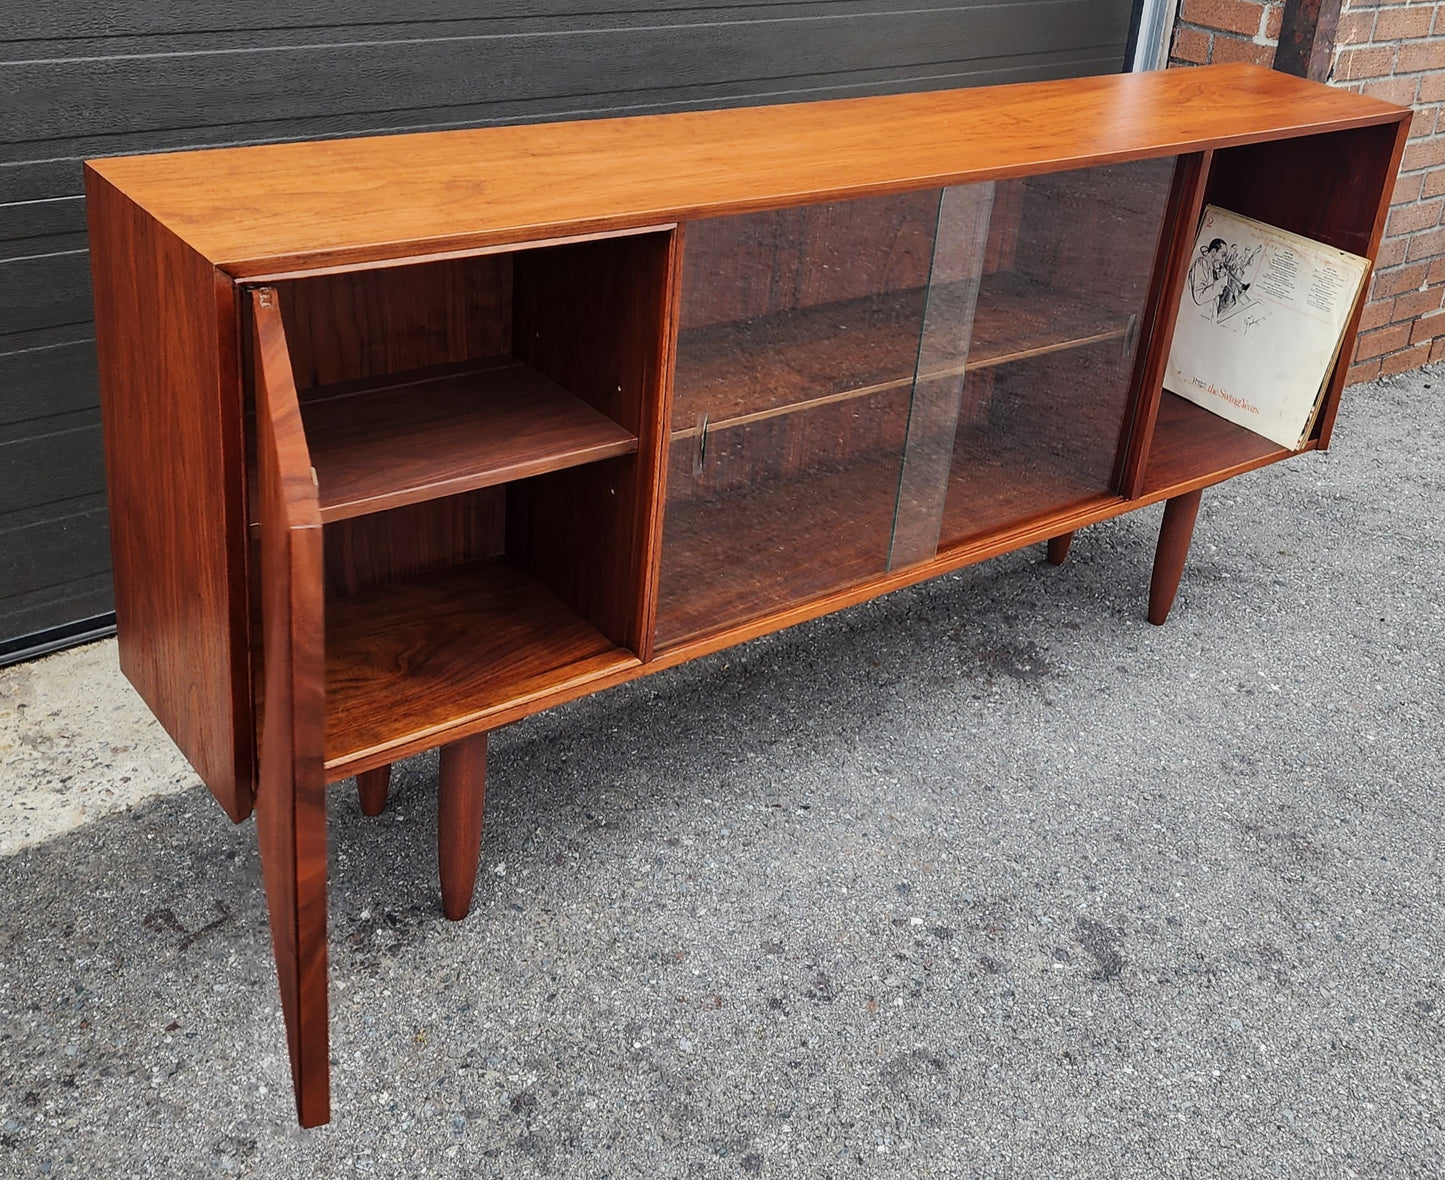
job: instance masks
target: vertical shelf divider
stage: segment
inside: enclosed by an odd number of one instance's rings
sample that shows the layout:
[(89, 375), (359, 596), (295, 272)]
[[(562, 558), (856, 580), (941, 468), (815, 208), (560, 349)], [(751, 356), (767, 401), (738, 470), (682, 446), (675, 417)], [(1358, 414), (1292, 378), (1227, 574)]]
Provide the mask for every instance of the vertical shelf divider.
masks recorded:
[(1150, 295), (1146, 343), (1138, 352), (1130, 408), (1125, 417), (1125, 438), (1120, 442), (1120, 468), (1115, 484), (1129, 500), (1142, 495), (1147, 464), (1162, 393), (1162, 384), (1192, 248), (1213, 154), (1212, 150), (1179, 156), (1161, 234)]

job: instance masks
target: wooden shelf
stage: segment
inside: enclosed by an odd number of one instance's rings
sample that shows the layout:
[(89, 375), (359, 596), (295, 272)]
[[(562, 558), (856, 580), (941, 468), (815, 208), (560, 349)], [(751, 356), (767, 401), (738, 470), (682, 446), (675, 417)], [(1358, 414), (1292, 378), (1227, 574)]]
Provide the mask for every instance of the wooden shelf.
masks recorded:
[[(1162, 394), (1144, 479), (1143, 495), (1147, 496), (1168, 489), (1193, 483), (1197, 486), (1271, 462), (1288, 455), (1290, 451), (1276, 443), (1228, 421), (1166, 390)], [(1312, 449), (1315, 444), (1311, 441), (1302, 449)]]
[[(677, 357), (672, 438), (695, 436), (701, 415), (707, 413), (709, 431), (747, 424), (824, 405), (912, 386), (926, 293), (924, 289), (912, 289), (687, 330), (680, 335)], [(1072, 294), (1011, 273), (988, 276), (980, 287), (966, 372), (1125, 337), (1129, 319)], [(943, 376), (960, 369), (943, 369), (926, 376)]]
[(346, 776), (349, 767), (382, 750), (408, 752), (447, 741), (446, 732), (566, 685), (590, 680), (638, 662), (633, 653), (616, 646), (543, 585), (505, 558), (496, 558), (432, 577), (389, 584), (360, 596), (328, 601), (326, 613), (326, 718), (325, 763), (328, 780)]
[(1075, 294), (1009, 272), (984, 278), (980, 292), (967, 364), (970, 371), (1112, 340), (1124, 340), (1129, 331), (1129, 317), (1096, 304)]
[(509, 357), (499, 357), (458, 372), (420, 374), (377, 382), (320, 388), (305, 396), (302, 414), (325, 523), (485, 487), (637, 451), (636, 437), (535, 370)]

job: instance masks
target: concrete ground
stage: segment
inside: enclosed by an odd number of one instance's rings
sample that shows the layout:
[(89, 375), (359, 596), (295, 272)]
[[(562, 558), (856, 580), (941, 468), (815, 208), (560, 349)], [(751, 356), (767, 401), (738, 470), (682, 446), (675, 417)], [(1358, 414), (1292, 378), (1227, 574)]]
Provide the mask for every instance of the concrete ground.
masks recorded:
[(433, 756), (405, 763), (387, 816), (366, 821), (348, 783), (332, 789), (331, 914), (334, 1123), (313, 1133), (296, 1130), (252, 825), (230, 826), (120, 678), (109, 643), (0, 672), (0, 1173), (5, 1176), (1004, 1177), (1445, 1175), (1445, 865), (1445, 605), (1445, 372), (1425, 371), (1351, 391), (1332, 452), (1267, 469), (1208, 492), (1172, 621), (1156, 630), (1142, 618), (1158, 508), (1081, 533), (1065, 568), (1024, 551), (536, 718), (495, 735), (482, 876), (472, 917), (453, 926), (438, 911)]

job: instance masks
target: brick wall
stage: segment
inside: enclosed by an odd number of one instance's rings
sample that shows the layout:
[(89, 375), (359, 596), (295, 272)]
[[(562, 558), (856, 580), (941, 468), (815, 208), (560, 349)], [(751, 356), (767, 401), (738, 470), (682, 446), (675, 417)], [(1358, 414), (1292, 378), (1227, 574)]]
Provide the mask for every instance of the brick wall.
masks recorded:
[[(1395, 0), (1344, 0), (1336, 32), (1329, 82), (1416, 109), (1411, 134), (1394, 194), (1349, 378), (1353, 383), (1403, 371), (1445, 356), (1445, 138), (1445, 0), (1406, 3)], [(1183, 0), (1170, 56), (1171, 66), (1237, 61), (1273, 64), (1285, 5), (1267, 0)]]
[(1170, 57), (1170, 66), (1235, 62), (1272, 65), (1284, 11), (1283, 2), (1257, 2), (1253, 0), (1182, 0)]

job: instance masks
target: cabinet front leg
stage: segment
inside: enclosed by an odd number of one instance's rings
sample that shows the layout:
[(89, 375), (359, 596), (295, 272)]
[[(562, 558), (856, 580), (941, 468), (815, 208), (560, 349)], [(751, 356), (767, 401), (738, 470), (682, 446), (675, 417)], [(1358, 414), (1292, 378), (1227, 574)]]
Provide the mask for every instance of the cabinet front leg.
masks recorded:
[(1047, 559), (1050, 564), (1057, 566), (1064, 564), (1068, 555), (1074, 535), (1073, 531), (1049, 539), (1047, 546)]
[(357, 776), (357, 785), (363, 814), (370, 817), (380, 816), (384, 811), (388, 797), (391, 768), (390, 764), (373, 770), (364, 772)]
[(458, 921), (466, 917), (470, 907), (478, 868), (483, 824), (486, 780), (487, 734), (483, 733), (440, 748), (438, 838), (441, 886), (444, 913), (449, 920)]
[(1173, 498), (1166, 502), (1151, 578), (1148, 619), (1153, 625), (1162, 625), (1168, 617), (1183, 571), (1203, 490), (1196, 490)]

